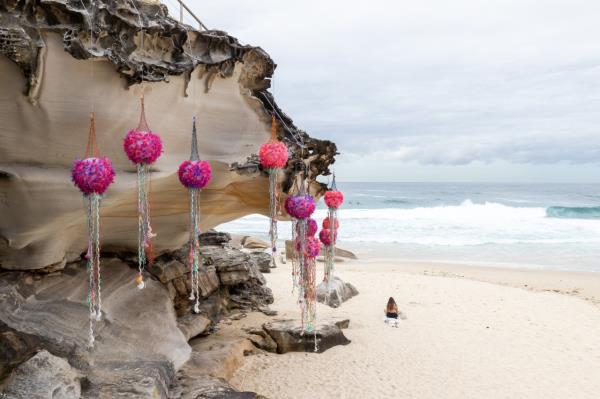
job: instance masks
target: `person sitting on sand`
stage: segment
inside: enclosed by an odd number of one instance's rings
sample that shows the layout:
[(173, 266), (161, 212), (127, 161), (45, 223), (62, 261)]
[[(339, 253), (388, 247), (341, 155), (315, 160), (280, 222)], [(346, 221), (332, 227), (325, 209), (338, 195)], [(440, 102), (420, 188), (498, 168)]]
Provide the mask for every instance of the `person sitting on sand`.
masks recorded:
[(390, 297), (387, 303), (387, 305), (384, 311), (386, 317), (385, 322), (395, 327), (398, 327), (399, 323), (399, 310), (397, 305), (393, 297)]

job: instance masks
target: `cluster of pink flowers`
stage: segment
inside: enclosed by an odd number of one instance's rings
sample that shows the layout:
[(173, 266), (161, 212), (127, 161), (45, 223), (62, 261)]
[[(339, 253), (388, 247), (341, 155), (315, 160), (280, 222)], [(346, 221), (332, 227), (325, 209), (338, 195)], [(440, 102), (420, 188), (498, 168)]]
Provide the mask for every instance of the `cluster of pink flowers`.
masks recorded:
[(106, 157), (90, 157), (92, 158), (78, 159), (74, 161), (72, 169), (72, 180), (77, 187), (86, 195), (94, 193), (99, 194), (103, 194), (114, 180), (115, 174), (111, 161)]
[[(317, 233), (318, 229), (318, 225), (316, 221), (317, 220), (310, 218), (307, 219), (306, 231), (306, 235), (309, 236), (313, 236)], [(296, 227), (296, 231), (299, 235), (300, 233), (299, 225), (296, 226)]]
[(343, 201), (343, 196), (342, 192), (333, 190), (329, 191), (327, 191), (324, 196), (324, 200), (329, 209), (330, 208), (336, 209), (338, 208), (342, 205)]
[(269, 141), (261, 146), (259, 152), (259, 156), (260, 162), (263, 168), (267, 169), (271, 169), (284, 168), (287, 162), (288, 158), (288, 150), (286, 146), (283, 142), (277, 141)]
[(334, 244), (337, 239), (337, 230), (333, 230), (333, 236), (332, 238), (332, 233), (330, 229), (322, 229), (319, 234), (319, 238), (322, 243), (326, 246), (329, 246)]
[(206, 161), (200, 160), (195, 161), (187, 160), (180, 164), (178, 171), (179, 180), (185, 187), (190, 188), (202, 189), (209, 183), (212, 177), (212, 172), (210, 164)]
[[(320, 242), (315, 237), (311, 236), (307, 236), (305, 240), (304, 256), (310, 258), (314, 258), (318, 256), (320, 252)], [(301, 244), (300, 240), (296, 240), (296, 250), (299, 251), (301, 250)]]
[[(325, 217), (327, 218), (323, 219), (322, 226), (323, 229), (330, 229), (330, 219), (329, 217)], [(339, 227), (339, 222), (337, 218), (335, 218), (333, 224), (334, 224), (334, 228), (336, 231)]]
[(303, 195), (293, 196), (288, 196), (285, 202), (284, 206), (287, 213), (291, 216), (297, 219), (303, 219), (307, 218), (311, 216), (315, 209), (315, 201), (313, 197), (308, 194)]
[(124, 150), (130, 160), (137, 164), (152, 164), (158, 159), (162, 152), (162, 143), (160, 137), (156, 134), (152, 132), (146, 132), (133, 129), (129, 131), (124, 140)]

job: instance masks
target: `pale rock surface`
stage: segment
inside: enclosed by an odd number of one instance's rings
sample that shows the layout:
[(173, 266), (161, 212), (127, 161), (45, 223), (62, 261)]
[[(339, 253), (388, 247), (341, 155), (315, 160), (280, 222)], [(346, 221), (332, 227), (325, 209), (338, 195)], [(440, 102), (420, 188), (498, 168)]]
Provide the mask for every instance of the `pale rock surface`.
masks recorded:
[(340, 277), (334, 276), (329, 283), (321, 282), (317, 287), (317, 300), (333, 308), (337, 308), (344, 302), (355, 296), (360, 292), (351, 284), (343, 281)]
[(203, 315), (197, 314), (188, 314), (178, 319), (177, 322), (179, 328), (182, 332), (188, 341), (193, 338), (205, 332), (211, 324), (211, 320)]
[[(0, 322), (20, 333), (32, 335), (49, 347), (57, 354), (82, 362), (109, 363), (126, 359), (130, 362), (142, 361), (171, 362), (177, 368), (188, 360), (191, 350), (186, 339), (177, 326), (174, 309), (166, 288), (157, 281), (146, 279), (146, 289), (137, 290), (134, 282), (136, 271), (118, 259), (113, 258), (102, 261), (102, 299), (103, 319), (95, 324), (96, 338), (94, 349), (88, 353), (89, 323), (88, 308), (86, 304), (88, 279), (84, 264), (70, 264), (60, 277), (44, 277), (38, 281), (29, 279), (21, 273), (12, 280), (0, 278)], [(140, 345), (140, 337), (144, 337), (144, 343)]]
[(53, 355), (43, 349), (27, 361), (18, 366), (11, 376), (3, 392), (4, 396), (0, 395), (2, 397), (17, 399), (79, 399), (81, 393), (80, 376), (78, 372), (72, 368), (65, 359)]

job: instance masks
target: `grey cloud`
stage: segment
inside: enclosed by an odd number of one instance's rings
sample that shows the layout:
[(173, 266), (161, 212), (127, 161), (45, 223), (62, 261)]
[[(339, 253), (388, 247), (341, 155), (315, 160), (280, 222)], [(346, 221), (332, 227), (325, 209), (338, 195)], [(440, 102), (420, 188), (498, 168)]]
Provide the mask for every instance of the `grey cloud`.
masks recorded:
[(579, 0), (513, 0), (484, 2), (464, 0), (387, 1), (351, 2), (338, 0), (301, 2), (222, 0), (218, 2), (201, 2), (191, 5), (207, 25), (228, 31), (250, 43), (262, 45), (278, 63), (273, 90), (282, 107), (292, 116), (297, 124), (315, 136), (332, 139), (339, 145), (342, 154), (357, 161), (379, 158), (436, 165), (467, 165), (473, 162), (554, 163), (595, 163), (600, 159), (600, 47), (599, 2)]

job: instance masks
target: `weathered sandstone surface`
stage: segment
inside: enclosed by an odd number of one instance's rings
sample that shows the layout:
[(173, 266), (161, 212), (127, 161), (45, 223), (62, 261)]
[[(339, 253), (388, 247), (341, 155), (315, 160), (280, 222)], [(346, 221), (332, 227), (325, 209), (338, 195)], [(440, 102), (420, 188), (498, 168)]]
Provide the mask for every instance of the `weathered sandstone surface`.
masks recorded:
[[(176, 174), (179, 163), (189, 157), (192, 116), (197, 116), (200, 154), (213, 165), (213, 180), (201, 196), (201, 228), (206, 229), (251, 213), (266, 213), (268, 209), (266, 173), (260, 170), (256, 154), (259, 147), (270, 136), (270, 116), (274, 110), (279, 114), (278, 135), (291, 149), (291, 158), (281, 176), (284, 191), (289, 193), (299, 170), (306, 164), (311, 178), (328, 173), (336, 151), (335, 143), (311, 138), (278, 108), (268, 89), (276, 65), (261, 48), (242, 44), (221, 30), (197, 31), (170, 18), (164, 6), (155, 1), (61, 0), (24, 1), (4, 0), (0, 2), (0, 183), (0, 268), (13, 270), (60, 269), (70, 260), (77, 259), (86, 246), (85, 217), (80, 194), (70, 181), (70, 169), (73, 158), (84, 156), (90, 111), (96, 111), (98, 142), (102, 153), (112, 159), (118, 176), (101, 203), (102, 249), (117, 252), (131, 250), (137, 246), (137, 209), (135, 168), (122, 151), (122, 139), (128, 130), (137, 126), (140, 108), (139, 97), (144, 93), (149, 126), (163, 138), (164, 153), (152, 167), (151, 186), (151, 210), (156, 249), (160, 252), (178, 248), (186, 242), (188, 231), (188, 193), (178, 182)], [(313, 182), (309, 189), (318, 196), (325, 187)]]
[(133, 282), (137, 271), (133, 255), (106, 256), (102, 264), (102, 297), (103, 319), (95, 324), (95, 347), (88, 349), (89, 325), (86, 270), (82, 260), (70, 263), (63, 270), (47, 274), (28, 271), (3, 271), (0, 275), (0, 392), (20, 392), (18, 398), (36, 397), (36, 391), (28, 390), (22, 376), (26, 372), (43, 387), (61, 392), (77, 394), (85, 398), (131, 397), (138, 398), (198, 397), (191, 394), (197, 391), (207, 395), (211, 386), (219, 392), (235, 392), (225, 381), (243, 361), (243, 356), (256, 348), (241, 334), (237, 337), (212, 337), (222, 319), (254, 310), (267, 309), (273, 298), (256, 261), (250, 255), (229, 247), (227, 236), (221, 233), (206, 233), (200, 237), (213, 245), (203, 247), (201, 269), (213, 277), (200, 281), (202, 292), (200, 314), (191, 314), (192, 304), (189, 300), (189, 272), (178, 260), (185, 248), (163, 254), (148, 274), (145, 290), (138, 290)]

